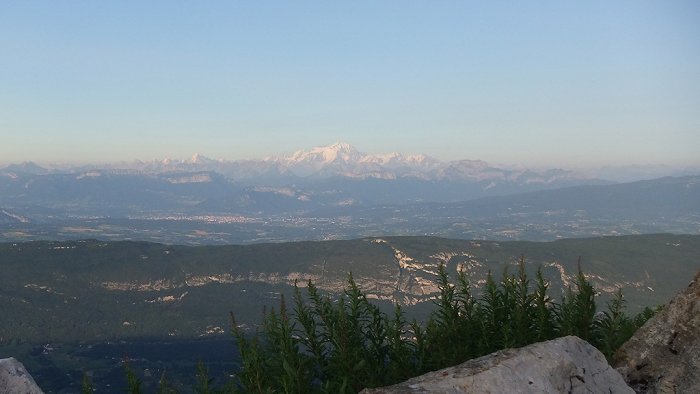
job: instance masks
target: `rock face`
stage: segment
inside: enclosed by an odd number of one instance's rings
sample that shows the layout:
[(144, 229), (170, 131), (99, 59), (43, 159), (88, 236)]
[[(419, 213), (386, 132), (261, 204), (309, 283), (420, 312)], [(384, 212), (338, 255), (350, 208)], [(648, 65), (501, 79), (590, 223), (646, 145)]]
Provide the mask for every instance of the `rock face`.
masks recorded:
[(623, 345), (617, 353), (613, 364), (637, 393), (700, 393), (700, 271), (688, 287), (674, 298), (664, 309), (640, 328), (630, 340)]
[(0, 359), (0, 393), (9, 394), (43, 394), (43, 392), (37, 385), (32, 377), (20, 362), (13, 358), (7, 358), (3, 359)]
[(574, 336), (570, 336), (549, 341), (538, 343), (518, 349), (507, 349), (448, 368), (432, 372), (389, 387), (363, 390), (364, 394), (444, 393), (633, 393), (632, 389), (626, 385), (620, 374), (608, 365), (603, 355), (590, 344)]

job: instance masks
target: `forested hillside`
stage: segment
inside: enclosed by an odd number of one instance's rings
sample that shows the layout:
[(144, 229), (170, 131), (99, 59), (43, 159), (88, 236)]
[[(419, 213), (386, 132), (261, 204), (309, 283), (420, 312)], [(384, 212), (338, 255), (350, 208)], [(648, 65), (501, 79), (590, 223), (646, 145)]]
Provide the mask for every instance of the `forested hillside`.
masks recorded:
[(525, 256), (525, 270), (532, 275), (540, 267), (555, 294), (561, 294), (575, 277), (578, 258), (589, 280), (605, 299), (619, 288), (623, 290), (631, 312), (667, 302), (687, 281), (700, 266), (700, 236), (660, 234), (649, 235), (562, 240), (548, 243), (467, 241), (425, 237), (391, 237), (338, 241), (225, 246), (190, 247), (139, 242), (109, 242), (95, 241), (8, 243), (0, 244), (0, 300), (3, 306), (3, 318), (0, 322), (0, 342), (21, 341), (92, 341), (122, 338), (163, 337), (186, 338), (221, 334), (228, 330), (228, 312), (232, 311), (248, 326), (258, 321), (263, 305), (276, 305), (281, 294), (291, 295), (292, 286), (297, 280), (301, 287), (311, 278), (322, 292), (341, 293), (350, 271), (368, 297), (386, 305), (396, 302), (407, 307), (407, 313), (420, 315), (426, 302), (437, 294), (437, 267), (443, 263), (449, 273), (464, 272), (476, 292), (482, 290), (489, 270), (498, 278), (507, 266), (511, 273), (521, 255)]

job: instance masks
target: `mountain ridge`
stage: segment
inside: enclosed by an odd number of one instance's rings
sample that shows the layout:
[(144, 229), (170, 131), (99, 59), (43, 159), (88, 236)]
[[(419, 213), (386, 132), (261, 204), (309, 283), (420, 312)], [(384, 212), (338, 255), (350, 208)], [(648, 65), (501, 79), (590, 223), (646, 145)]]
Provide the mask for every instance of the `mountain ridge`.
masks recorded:
[(622, 288), (631, 310), (667, 302), (698, 268), (697, 257), (700, 253), (700, 236), (664, 234), (562, 240), (550, 242), (503, 242), (449, 239), (433, 237), (371, 237), (353, 240), (194, 247), (131, 241), (110, 242), (97, 240), (0, 243), (0, 301), (4, 306), (4, 319), (0, 320), (0, 344), (12, 340), (99, 340), (137, 336), (192, 337), (221, 332), (232, 309), (240, 322), (250, 325), (258, 321), (262, 305), (275, 306), (282, 293), (290, 297), (295, 283), (303, 287), (309, 279), (329, 295), (343, 292), (349, 273), (368, 296), (386, 306), (395, 301), (418, 313), (436, 294), (437, 267), (443, 263), (453, 279), (458, 271), (464, 272), (475, 291), (482, 291), (489, 271), (498, 278), (507, 269), (516, 270), (519, 257), (524, 253), (526, 269), (532, 276), (539, 266), (553, 288), (562, 291), (574, 281), (579, 257), (585, 273), (597, 290), (608, 296)]
[[(270, 155), (262, 158), (236, 159), (216, 159), (197, 153), (185, 159), (171, 158), (69, 165), (65, 164), (40, 166), (30, 161), (8, 165), (0, 170), (7, 173), (34, 174), (44, 174), (83, 171), (95, 169), (129, 169), (152, 173), (175, 171), (213, 171), (221, 173), (231, 180), (247, 182), (262, 178), (271, 181), (280, 178), (328, 177), (337, 176), (394, 179), (404, 177), (412, 177), (426, 179), (437, 179), (444, 172), (455, 172), (445, 169), (449, 167), (470, 167), (473, 172), (479, 167), (490, 167), (508, 175), (530, 172), (539, 173), (552, 170), (541, 167), (531, 167), (520, 165), (491, 165), (480, 159), (462, 159), (442, 160), (422, 153), (408, 154), (397, 152), (366, 154), (347, 142), (336, 142), (328, 145), (322, 145), (285, 154)], [(670, 176), (684, 176), (700, 173), (700, 167), (691, 165), (639, 164), (612, 165), (607, 164), (599, 167), (559, 169), (578, 179), (603, 180), (611, 182), (626, 182)]]
[(325, 146), (319, 146), (306, 150), (300, 150), (283, 156), (271, 156), (261, 159), (235, 160), (212, 159), (198, 153), (187, 159), (164, 159), (148, 161), (137, 160), (132, 162), (108, 163), (101, 165), (63, 167), (59, 170), (48, 170), (31, 163), (17, 165), (13, 164), (0, 170), (6, 173), (17, 172), (40, 175), (55, 172), (67, 172), (86, 171), (98, 169), (112, 169), (134, 170), (147, 173), (214, 171), (222, 174), (233, 181), (249, 181), (253, 179), (267, 178), (271, 180), (282, 177), (318, 178), (343, 177), (364, 179), (369, 178), (387, 179), (412, 178), (431, 180), (471, 181), (475, 180), (516, 181), (528, 182), (532, 176), (542, 175), (539, 182), (548, 183), (552, 181), (545, 176), (555, 171), (559, 178), (563, 177), (581, 182), (597, 181), (596, 179), (582, 173), (560, 169), (546, 170), (509, 169), (494, 167), (481, 160), (460, 160), (442, 161), (424, 154), (405, 154), (396, 152), (377, 154), (366, 154), (348, 143), (338, 142)]

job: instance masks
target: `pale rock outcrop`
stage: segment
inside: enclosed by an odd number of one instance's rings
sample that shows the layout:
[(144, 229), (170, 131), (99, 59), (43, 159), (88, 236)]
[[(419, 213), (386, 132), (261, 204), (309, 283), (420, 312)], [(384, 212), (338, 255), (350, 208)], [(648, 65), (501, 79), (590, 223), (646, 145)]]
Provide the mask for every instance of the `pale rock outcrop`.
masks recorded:
[(700, 271), (688, 287), (674, 298), (666, 307), (637, 331), (632, 338), (623, 345), (617, 353), (613, 364), (637, 393), (700, 393)]
[(549, 341), (538, 343), (517, 349), (506, 349), (455, 366), (425, 374), (396, 385), (375, 389), (367, 389), (362, 392), (366, 394), (469, 393), (633, 393), (632, 389), (626, 385), (619, 373), (609, 366), (602, 354), (590, 344), (573, 335)]
[(4, 359), (0, 359), (0, 393), (7, 394), (43, 394), (43, 392), (37, 385), (32, 377), (24, 367), (22, 363), (13, 358), (6, 358)]

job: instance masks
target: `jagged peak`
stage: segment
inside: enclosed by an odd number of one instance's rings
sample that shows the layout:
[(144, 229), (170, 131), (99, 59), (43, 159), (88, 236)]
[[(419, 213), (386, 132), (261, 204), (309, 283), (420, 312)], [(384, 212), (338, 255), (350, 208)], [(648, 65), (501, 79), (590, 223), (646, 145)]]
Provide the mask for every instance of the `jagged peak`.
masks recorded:
[(322, 148), (330, 149), (338, 151), (345, 151), (349, 152), (353, 151), (357, 151), (357, 149), (352, 145), (348, 143), (344, 142), (336, 142), (332, 144)]
[(288, 163), (302, 162), (309, 161), (329, 163), (338, 160), (346, 162), (358, 161), (364, 154), (360, 152), (353, 146), (347, 143), (341, 142), (337, 142), (330, 145), (313, 147), (309, 150), (301, 150), (296, 152), (291, 155), (284, 158)]
[(217, 160), (212, 159), (201, 154), (197, 153), (196, 153), (191, 157), (189, 162), (192, 164), (202, 164), (216, 162)]

